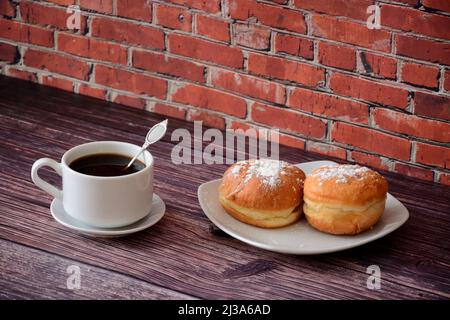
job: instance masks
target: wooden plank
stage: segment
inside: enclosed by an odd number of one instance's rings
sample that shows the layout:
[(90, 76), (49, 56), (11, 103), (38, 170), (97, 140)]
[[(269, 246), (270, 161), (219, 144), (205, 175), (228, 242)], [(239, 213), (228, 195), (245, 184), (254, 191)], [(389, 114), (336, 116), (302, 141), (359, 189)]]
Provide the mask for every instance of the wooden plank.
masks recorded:
[[(157, 285), (204, 298), (259, 298), (263, 299), (312, 298), (320, 299), (329, 298), (442, 298), (446, 295), (439, 286), (435, 272), (445, 273), (448, 267), (433, 266), (433, 273), (428, 275), (429, 270), (417, 270), (408, 263), (404, 266), (403, 283), (391, 282), (400, 275), (396, 267), (388, 267), (393, 264), (392, 255), (372, 243), (367, 250), (376, 252), (370, 258), (359, 265), (362, 272), (357, 272), (335, 264), (332, 259), (320, 257), (294, 257), (265, 252), (244, 245), (233, 239), (222, 240), (221, 244), (211, 237), (204, 228), (199, 228), (189, 219), (175, 219), (168, 211), (168, 216), (154, 228), (123, 239), (92, 239), (77, 235), (58, 225), (50, 218), (47, 208), (32, 206), (15, 206), (10, 214), (11, 207), (2, 200), (1, 205), (6, 208), (0, 228), (3, 237), (52, 252), (56, 252), (68, 258), (117, 271)], [(383, 291), (370, 291), (364, 286), (367, 276), (364, 272), (367, 264), (374, 261), (379, 264), (383, 273)], [(20, 228), (11, 221), (17, 216), (17, 210), (24, 212), (29, 220), (27, 225)], [(357, 249), (353, 254), (346, 253), (351, 260), (359, 254)], [(386, 256), (387, 264), (380, 264), (380, 255)], [(431, 281), (430, 286), (423, 283), (423, 274), (428, 276), (424, 278)], [(4, 222), (15, 228), (4, 228)], [(418, 278), (412, 278), (411, 269)], [(34, 212), (38, 218), (30, 218)], [(449, 284), (441, 281), (441, 286)]]
[[(193, 297), (167, 289), (155, 286), (120, 273), (113, 272), (105, 269), (82, 263), (42, 251), (34, 249), (5, 240), (0, 240), (0, 267), (1, 271), (0, 278), (0, 299), (125, 299), (195, 299)], [(67, 285), (68, 277), (74, 273), (67, 268), (72, 266), (80, 270), (80, 287), (69, 289)]]
[[(404, 252), (400, 249), (397, 253), (395, 245), (400, 241), (393, 239), (389, 242), (388, 237), (374, 243), (381, 244), (382, 248), (375, 247), (379, 254), (373, 257), (369, 255), (365, 254), (363, 258), (357, 257), (365, 252), (372, 252), (374, 249), (372, 244), (359, 249), (349, 250), (357, 253), (352, 254), (346, 258), (342, 259), (341, 254), (345, 257), (346, 253), (331, 255), (335, 259), (328, 259), (322, 262), (327, 263), (325, 269), (315, 266), (309, 269), (300, 263), (299, 269), (315, 274), (316, 281), (320, 283), (322, 276), (319, 271), (325, 272), (330, 265), (334, 266), (339, 265), (345, 268), (356, 269), (363, 273), (370, 262), (375, 262), (380, 263), (380, 259), (386, 255), (387, 259), (386, 263), (381, 265), (383, 271), (392, 265), (397, 266), (400, 262), (404, 267), (403, 272), (400, 272), (402, 282), (409, 285), (417, 285), (418, 288), (430, 287), (427, 283), (432, 284), (431, 289), (437, 283), (441, 283), (442, 286), (448, 285), (448, 267), (445, 263), (448, 259), (448, 255), (443, 257), (441, 261), (434, 259), (429, 261), (427, 254), (432, 257), (435, 255), (436, 249), (428, 247), (418, 246), (412, 251)], [(215, 237), (208, 232), (207, 223), (206, 219), (202, 217), (203, 223), (199, 221), (193, 223), (192, 219), (180, 217), (182, 211), (180, 207), (180, 210), (172, 213), (177, 214), (177, 219), (171, 220), (161, 227), (166, 229), (172, 234), (169, 240), (174, 247), (171, 251), (180, 253), (184, 251), (195, 261), (200, 262), (202, 257), (210, 255), (210, 252), (219, 252), (223, 253), (227, 250), (221, 246), (216, 245)], [(25, 234), (32, 234), (37, 231), (39, 234), (37, 241), (42, 241), (41, 237), (46, 240), (45, 243), (57, 244), (63, 233), (70, 238), (63, 240), (64, 246), (61, 248), (46, 248), (51, 251), (60, 252), (65, 255), (72, 250), (76, 250), (77, 246), (89, 248), (93, 245), (77, 245), (76, 243), (70, 244), (70, 250), (65, 247), (71, 243), (71, 232), (53, 222), (48, 213), (48, 208), (36, 208), (27, 213), (27, 208), (20, 206), (13, 201), (7, 201), (14, 204), (15, 207), (11, 210), (11, 214), (7, 211), (2, 213), (2, 219), (11, 219), (4, 224), (9, 225), (17, 225), (19, 228), (23, 221), (30, 226), (30, 230), (24, 230)], [(30, 182), (24, 181), (20, 181), (14, 189), (20, 187), (24, 192), (23, 194), (29, 196), (35, 193), (39, 194)], [(226, 239), (226, 241), (221, 241), (223, 245), (234, 247), (235, 249), (248, 251), (247, 246), (232, 239)], [(164, 266), (168, 267), (172, 266), (179, 268), (175, 261), (171, 261), (171, 257), (162, 258), (164, 261)], [(430, 267), (425, 270), (415, 270), (421, 260), (426, 260)], [(197, 243), (197, 237), (203, 238), (206, 237), (212, 240), (206, 248), (204, 243)], [(49, 232), (47, 224), (54, 224), (57, 229), (63, 229), (53, 234)], [(244, 257), (239, 257), (238, 261), (242, 263), (246, 260), (251, 266), (252, 255)], [(394, 268), (388, 276), (391, 280), (399, 276), (399, 272)], [(192, 242), (192, 247), (196, 249), (191, 254), (190, 249), (183, 248), (187, 242)], [(102, 263), (96, 259), (96, 255), (103, 255), (103, 248), (98, 252), (94, 252), (94, 263)], [(349, 278), (351, 285), (355, 285), (350, 279), (355, 277), (364, 278), (365, 275), (357, 273)], [(215, 261), (219, 266), (221, 263), (219, 257), (210, 256), (210, 260)], [(9, 181), (8, 188), (14, 186), (12, 176), (7, 179), (1, 179)], [(265, 253), (258, 253), (259, 249), (251, 249), (259, 256), (265, 256)], [(1, 202), (3, 208), (7, 208), (11, 204)], [(32, 202), (30, 199), (22, 199), (21, 203)], [(283, 283), (285, 277), (279, 277), (277, 281)], [(121, 256), (128, 256), (128, 252), (118, 254)], [(245, 272), (261, 272), (257, 270), (250, 271), (245, 269)], [(408, 247), (410, 248), (414, 246), (414, 242), (411, 242)], [(354, 263), (347, 263), (348, 257)], [(345, 285), (341, 283), (340, 286), (348, 287), (349, 283)], [(235, 271), (229, 275), (236, 277)], [(111, 267), (114, 268), (114, 260), (113, 258)], [(226, 253), (232, 256), (235, 253), (231, 252)], [(287, 266), (293, 261), (286, 261)], [(423, 294), (419, 289), (416, 294)], [(274, 297), (277, 297), (277, 292), (273, 292)], [(37, 215), (43, 219), (36, 220)], [(183, 270), (183, 272), (189, 272), (190, 266), (187, 270)], [(197, 268), (200, 270), (205, 268), (204, 266)], [(281, 259), (277, 257), (278, 265)], [(184, 263), (190, 263), (188, 258)], [(404, 289), (401, 289), (402, 294), (405, 294)], [(388, 241), (386, 247), (382, 245)], [(261, 262), (254, 262), (254, 264), (261, 264)], [(104, 256), (101, 261), (106, 261)], [(195, 227), (201, 224), (201, 228)], [(214, 277), (220, 277), (217, 273)], [(323, 258), (317, 257), (318, 261)], [(328, 281), (328, 277), (323, 280)], [(13, 237), (18, 236), (15, 233)], [(131, 257), (125, 259), (128, 261)], [(271, 265), (274, 263), (267, 262)], [(172, 210), (167, 212), (170, 214)], [(401, 255), (400, 259), (397, 255)], [(162, 221), (170, 218), (168, 217)], [(338, 273), (342, 276), (341, 272)]]

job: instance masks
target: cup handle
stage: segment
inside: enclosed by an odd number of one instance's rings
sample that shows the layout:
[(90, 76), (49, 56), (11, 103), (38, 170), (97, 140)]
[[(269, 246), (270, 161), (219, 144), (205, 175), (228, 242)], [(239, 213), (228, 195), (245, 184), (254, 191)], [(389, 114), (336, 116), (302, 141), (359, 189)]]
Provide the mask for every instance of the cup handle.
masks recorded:
[(52, 159), (48, 158), (41, 158), (34, 163), (31, 170), (31, 177), (34, 184), (51, 195), (55, 198), (62, 200), (63, 194), (62, 190), (61, 190), (40, 178), (38, 174), (38, 170), (42, 167), (47, 166), (53, 169), (58, 175), (62, 176), (61, 164)]

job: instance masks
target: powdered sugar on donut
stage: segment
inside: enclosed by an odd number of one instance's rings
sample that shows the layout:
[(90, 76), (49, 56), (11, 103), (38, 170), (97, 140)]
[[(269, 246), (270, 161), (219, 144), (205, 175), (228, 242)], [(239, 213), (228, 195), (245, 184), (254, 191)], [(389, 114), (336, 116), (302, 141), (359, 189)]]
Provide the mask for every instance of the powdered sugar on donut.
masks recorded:
[(239, 174), (242, 168), (247, 164), (248, 164), (245, 176), (243, 181), (244, 185), (254, 177), (258, 177), (263, 184), (272, 187), (276, 187), (280, 180), (280, 175), (286, 174), (284, 168), (289, 165), (287, 162), (268, 159), (262, 159), (258, 160), (243, 161), (238, 163), (232, 168), (231, 174), (235, 175)]
[(242, 166), (242, 164), (240, 163), (236, 163), (238, 164), (234, 165), (231, 171), (232, 174), (234, 175), (238, 175), (240, 173)]
[(321, 183), (331, 179), (335, 179), (336, 183), (347, 183), (350, 177), (359, 180), (361, 180), (366, 172), (371, 171), (367, 167), (363, 167), (358, 165), (338, 165), (332, 166), (322, 167), (313, 172), (312, 176), (317, 177)]

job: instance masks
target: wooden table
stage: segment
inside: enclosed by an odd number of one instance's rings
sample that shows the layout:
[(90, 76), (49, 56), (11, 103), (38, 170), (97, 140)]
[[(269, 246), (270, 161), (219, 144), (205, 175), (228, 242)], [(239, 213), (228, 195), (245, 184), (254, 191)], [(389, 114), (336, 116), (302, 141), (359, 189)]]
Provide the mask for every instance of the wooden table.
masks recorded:
[[(163, 198), (167, 206), (166, 216), (156, 225), (132, 236), (112, 239), (90, 238), (76, 233), (54, 222), (49, 211), (50, 197), (30, 181), (30, 169), (35, 160), (42, 157), (60, 159), (65, 150), (82, 143), (99, 140), (119, 140), (140, 144), (148, 128), (163, 118), (158, 115), (17, 80), (0, 77), (0, 298), (134, 298), (183, 299), (207, 298), (305, 299), (406, 299), (449, 299), (450, 293), (450, 188), (436, 184), (411, 179), (391, 173), (383, 173), (389, 181), (390, 192), (407, 207), (411, 215), (409, 221), (397, 231), (379, 240), (357, 248), (337, 253), (314, 256), (298, 256), (278, 254), (251, 247), (214, 229), (200, 208), (197, 199), (197, 188), (201, 183), (220, 177), (226, 165), (174, 165), (170, 160), (170, 152), (175, 143), (170, 140), (171, 129), (181, 127), (194, 130), (191, 123), (170, 118), (170, 130), (163, 141), (150, 148), (156, 160), (155, 177), (155, 192)], [(295, 163), (325, 158), (302, 151), (280, 147), (280, 159)], [(369, 290), (366, 286), (368, 266), (374, 264), (381, 267), (381, 290)], [(66, 289), (67, 269), (71, 265), (78, 265), (81, 271), (81, 288), (77, 290)], [(60, 178), (46, 170), (43, 174), (54, 183)]]

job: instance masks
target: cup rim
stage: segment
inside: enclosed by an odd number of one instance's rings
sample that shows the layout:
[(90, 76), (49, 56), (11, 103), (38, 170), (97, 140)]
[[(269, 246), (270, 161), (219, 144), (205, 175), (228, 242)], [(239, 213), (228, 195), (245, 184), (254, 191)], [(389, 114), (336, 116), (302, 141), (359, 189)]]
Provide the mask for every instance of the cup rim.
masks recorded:
[(154, 163), (154, 159), (152, 155), (147, 149), (143, 151), (150, 160), (150, 164), (146, 165), (144, 169), (130, 174), (119, 176), (97, 176), (89, 175), (82, 173), (76, 171), (71, 168), (67, 162), (67, 157), (78, 148), (86, 147), (87, 145), (102, 144), (109, 143), (125, 145), (132, 146), (140, 149), (141, 147), (131, 143), (126, 142), (109, 140), (103, 141), (96, 141), (84, 143), (73, 147), (66, 151), (63, 155), (61, 161), (61, 165), (74, 174), (82, 176), (84, 178), (99, 180), (105, 180), (124, 179), (146, 173), (147, 172), (152, 169)]

